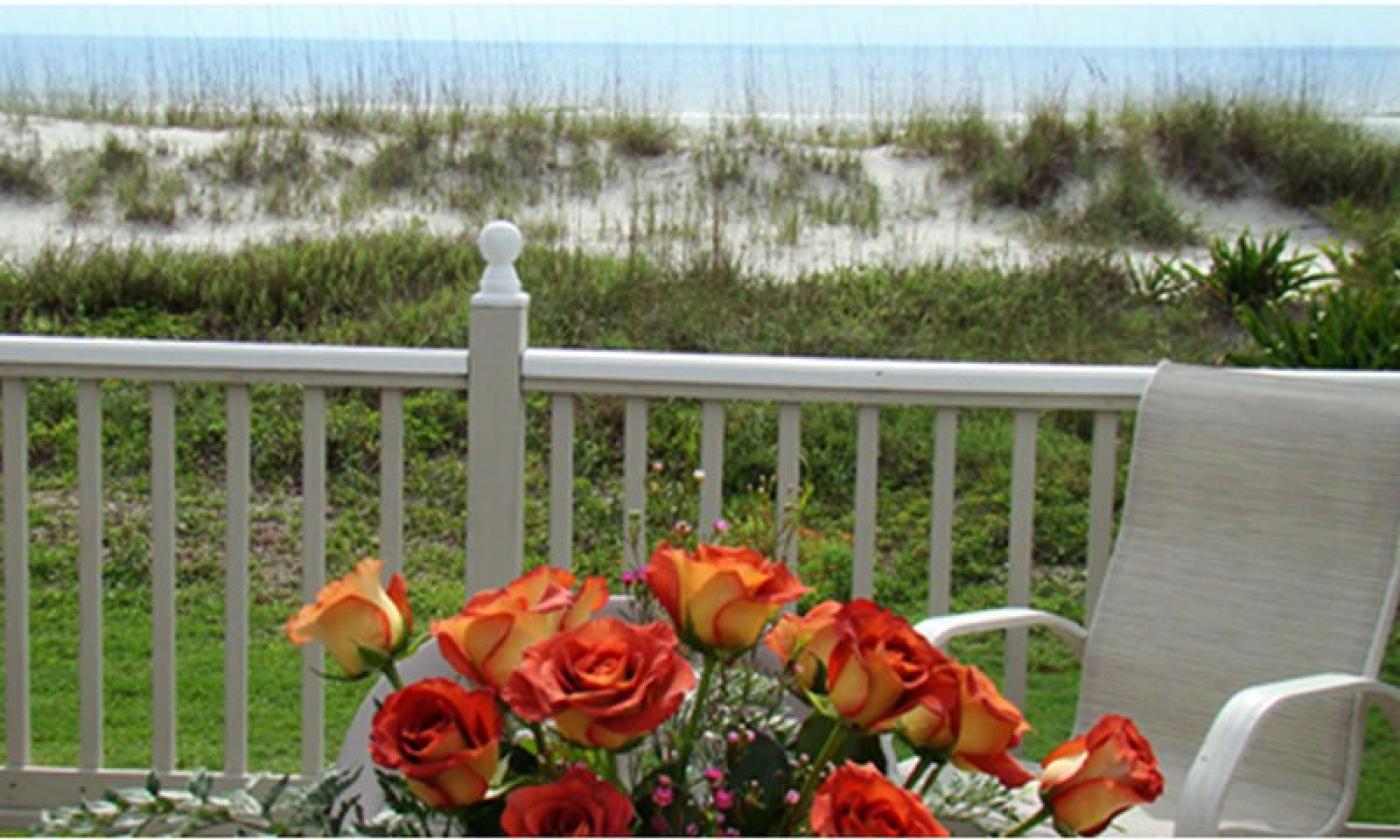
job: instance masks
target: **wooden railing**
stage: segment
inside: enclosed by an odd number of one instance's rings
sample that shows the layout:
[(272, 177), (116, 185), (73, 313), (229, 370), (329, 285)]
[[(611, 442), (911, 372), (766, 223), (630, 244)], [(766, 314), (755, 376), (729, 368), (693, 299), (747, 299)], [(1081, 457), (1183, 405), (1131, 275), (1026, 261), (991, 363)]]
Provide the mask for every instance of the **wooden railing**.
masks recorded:
[[(857, 405), (852, 593), (871, 596), (874, 582), (881, 408), (912, 405), (935, 407), (928, 562), (930, 615), (950, 607), (956, 439), (961, 408), (1001, 408), (1013, 412), (1007, 602), (1030, 604), (1037, 426), (1041, 411), (1071, 410), (1093, 413), (1088, 525), (1086, 615), (1090, 617), (1111, 549), (1120, 416), (1134, 409), (1151, 376), (1151, 367), (949, 363), (544, 349), (528, 347), (528, 302), (512, 266), (522, 244), (515, 227), (498, 221), (484, 229), (480, 243), (488, 262), (480, 293), (473, 297), (470, 350), (436, 350), (0, 336), (0, 377), (3, 381), (6, 766), (0, 774), (0, 816), (11, 824), (31, 823), (39, 809), (100, 795), (104, 788), (140, 782), (144, 771), (106, 768), (103, 741), (103, 559), (102, 380), (133, 380), (151, 383), (152, 767), (178, 780), (176, 723), (175, 432), (177, 383), (218, 384), (224, 388), (226, 417), (224, 744), (221, 782), (248, 775), (248, 690), (251, 383), (283, 383), (302, 387), (303, 593), (311, 598), (326, 580), (326, 389), (348, 387), (379, 390), (381, 449), (379, 523), (381, 553), (389, 571), (403, 568), (404, 391), (416, 389), (466, 390), (469, 415), (468, 522), (488, 524), (468, 529), (464, 571), (469, 592), (502, 585), (519, 574), (524, 560), (525, 393), (550, 395), (549, 561), (566, 568), (573, 557), (574, 418), (578, 400), (609, 394), (625, 401), (623, 455), (624, 516), (646, 508), (648, 411), (651, 400), (680, 398), (700, 402), (701, 536), (708, 536), (723, 507), (725, 401), (762, 401), (779, 405), (775, 507), (780, 517), (799, 486), (803, 404), (823, 402)], [(77, 380), (79, 543), (79, 760), (75, 768), (33, 767), (30, 750), (27, 383), (44, 377)], [(322, 769), (326, 751), (321, 649), (313, 645), (303, 651), (301, 769), (308, 776)], [(1024, 629), (1007, 634), (1004, 691), (1019, 704), (1025, 697), (1027, 639)], [(1280, 372), (1293, 375), (1400, 379), (1394, 374)], [(778, 547), (782, 559), (795, 564), (798, 545), (790, 539)]]

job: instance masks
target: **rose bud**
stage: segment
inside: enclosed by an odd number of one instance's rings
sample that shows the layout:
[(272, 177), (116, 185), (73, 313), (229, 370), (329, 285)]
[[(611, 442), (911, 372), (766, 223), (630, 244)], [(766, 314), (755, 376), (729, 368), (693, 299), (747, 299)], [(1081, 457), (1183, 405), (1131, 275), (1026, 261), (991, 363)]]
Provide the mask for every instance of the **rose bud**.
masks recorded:
[(387, 591), (380, 583), (382, 560), (367, 557), (359, 563), (352, 572), (322, 588), (313, 604), (306, 605), (286, 623), (285, 628), (290, 641), (299, 645), (314, 641), (324, 644), (346, 675), (353, 678), (363, 675), (375, 665), (366, 661), (366, 655), (387, 658), (401, 651), (406, 644), (412, 627), (412, 614), (407, 598), (407, 586), (401, 574), (392, 575)]
[(1057, 829), (1063, 832), (1092, 837), (1102, 832), (1117, 815), (1134, 806), (1151, 803), (1162, 794), (1164, 782), (1151, 747), (1129, 718), (1106, 714), (1084, 735), (1066, 742), (1051, 752), (1044, 760), (1040, 786), (1041, 799), (1052, 812)]
[(784, 605), (795, 601), (808, 591), (783, 564), (770, 561), (751, 548), (700, 545), (694, 554), (662, 543), (652, 554), (646, 568), (646, 581), (671, 618), (678, 632), (687, 643), (706, 650), (732, 652), (744, 651), (754, 645), (763, 629)]
[(818, 789), (812, 803), (809, 818), (813, 835), (828, 837), (907, 837), (911, 836), (948, 837), (948, 832), (933, 816), (917, 796), (890, 781), (872, 765), (848, 762), (830, 773)]
[(371, 757), (376, 765), (401, 772), (411, 793), (434, 808), (454, 808), (472, 804), (483, 798), (497, 769), (503, 722), (493, 695), (486, 691), (468, 691), (454, 681), (446, 678), (432, 678), (415, 683), (389, 695), (373, 718), (370, 742)]
[(1030, 727), (1018, 709), (1000, 693), (992, 680), (977, 667), (949, 661), (937, 667), (931, 677), (931, 689), (916, 706), (897, 721), (896, 726), (907, 741), (924, 751), (943, 757), (965, 770), (987, 773), (997, 778), (1008, 787), (1019, 787), (1034, 779), (1010, 754)]
[(601, 780), (587, 768), (574, 767), (558, 780), (552, 783), (514, 789), (506, 798), (506, 806), (501, 818), (501, 826), (507, 836), (559, 837), (582, 836), (592, 837), (613, 836), (630, 836), (634, 810), (631, 801), (610, 784)]
[(500, 589), (481, 592), (472, 597), (460, 613), (454, 617), (432, 623), (431, 630), (445, 659), (458, 672), (480, 687), (500, 691), (520, 662), (524, 649), (562, 630), (573, 630), (606, 604), (608, 595), (606, 579), (599, 577), (588, 577), (576, 595), (572, 590), (576, 580), (571, 573), (558, 569), (541, 567)]
[(677, 641), (672, 629), (660, 621), (641, 627), (610, 617), (596, 618), (571, 631), (559, 633), (527, 649), (521, 663), (508, 682), (501, 698), (524, 720), (537, 723), (552, 716), (561, 735), (576, 744), (589, 748), (621, 749), (650, 732), (675, 713), (696, 679), (692, 667), (676, 650)]
[[(826, 693), (837, 713), (853, 725), (870, 733), (880, 732), (891, 727), (895, 720), (914, 707), (933, 687), (933, 671), (948, 659), (912, 628), (906, 620), (865, 599), (858, 599), (841, 606), (832, 617), (830, 629), (819, 626), (807, 647), (826, 674)], [(777, 637), (769, 646), (782, 648), (787, 642)], [(826, 648), (825, 656), (820, 655), (821, 648)]]
[(825, 601), (810, 609), (805, 616), (783, 615), (764, 639), (764, 643), (795, 675), (804, 688), (811, 689), (819, 669), (823, 667), (836, 641), (835, 619), (842, 606), (838, 601)]

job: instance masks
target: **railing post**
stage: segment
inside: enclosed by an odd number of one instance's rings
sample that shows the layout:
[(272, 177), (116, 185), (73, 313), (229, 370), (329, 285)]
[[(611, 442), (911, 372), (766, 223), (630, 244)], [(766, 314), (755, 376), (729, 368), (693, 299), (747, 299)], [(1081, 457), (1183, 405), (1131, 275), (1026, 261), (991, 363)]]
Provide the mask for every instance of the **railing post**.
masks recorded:
[(523, 292), (513, 264), (523, 246), (522, 234), (512, 223), (497, 220), (485, 225), (477, 243), (487, 263), (479, 291), (471, 298), (468, 409), (468, 498), (466, 542), (466, 578), (468, 594), (504, 586), (521, 573), (523, 567), (524, 525), (525, 414), (522, 381), (522, 357), (528, 341), (528, 294)]

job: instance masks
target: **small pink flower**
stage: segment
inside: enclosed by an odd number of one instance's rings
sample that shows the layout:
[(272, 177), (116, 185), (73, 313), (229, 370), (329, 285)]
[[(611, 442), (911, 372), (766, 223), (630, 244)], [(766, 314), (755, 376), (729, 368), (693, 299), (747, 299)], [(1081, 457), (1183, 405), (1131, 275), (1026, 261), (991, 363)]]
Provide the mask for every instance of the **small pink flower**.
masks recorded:
[(623, 585), (628, 586), (635, 584), (638, 579), (638, 573), (630, 569), (628, 570), (624, 570), (621, 574), (621, 581)]
[(674, 790), (668, 786), (659, 786), (652, 791), (651, 798), (653, 803), (660, 808), (665, 808), (670, 806), (674, 799)]
[(691, 823), (686, 825), (686, 834), (689, 836), (697, 836), (699, 832), (698, 825)]
[(794, 807), (800, 803), (801, 797), (798, 791), (789, 789), (785, 794), (784, 801), (788, 806), (794, 806)]
[(722, 811), (730, 809), (734, 805), (735, 797), (731, 791), (723, 789), (719, 789), (714, 792), (714, 801), (716, 808)]
[(705, 770), (704, 773), (705, 778), (712, 784), (717, 783), (722, 780), (724, 774), (723, 770), (717, 767), (710, 767)]
[(730, 526), (726, 519), (721, 518), (714, 521), (714, 529), (716, 533), (723, 534), (728, 532)]
[(735, 745), (739, 742), (739, 737), (738, 733), (734, 731), (730, 731), (725, 735), (726, 742), (731, 745)]
[(653, 816), (650, 822), (652, 828), (658, 833), (665, 833), (669, 828), (668, 819), (662, 814), (658, 813)]
[(671, 778), (666, 774), (662, 774), (658, 776), (658, 784), (663, 787), (670, 787), (673, 783)]

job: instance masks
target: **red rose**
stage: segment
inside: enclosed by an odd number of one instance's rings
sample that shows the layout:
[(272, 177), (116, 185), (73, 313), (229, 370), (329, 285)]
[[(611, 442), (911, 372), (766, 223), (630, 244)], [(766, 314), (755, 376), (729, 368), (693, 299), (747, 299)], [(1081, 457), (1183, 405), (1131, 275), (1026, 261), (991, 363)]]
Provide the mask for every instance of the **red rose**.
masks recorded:
[(694, 669), (676, 652), (677, 639), (670, 627), (659, 621), (643, 627), (607, 617), (594, 619), (571, 631), (559, 633), (527, 649), (521, 663), (508, 682), (502, 698), (523, 719), (536, 723), (552, 716), (562, 736), (584, 747), (621, 748), (650, 732), (674, 714), (695, 682)]
[(469, 692), (453, 680), (433, 677), (408, 686), (389, 695), (373, 718), (371, 734), (371, 758), (377, 765), (401, 772), (414, 795), (434, 808), (450, 808), (473, 804), (484, 797), (497, 768), (503, 722), (492, 693), (484, 691)]
[(1133, 806), (1151, 803), (1161, 795), (1165, 783), (1151, 747), (1129, 718), (1105, 714), (1085, 735), (1071, 740), (1053, 750), (1044, 760), (1040, 789), (1042, 799), (1052, 810), (1056, 825), (1061, 831), (1092, 837), (1102, 832), (1115, 817)]
[(849, 761), (829, 774), (818, 789), (811, 806), (810, 821), (812, 832), (815, 836), (834, 837), (866, 836), (871, 837), (946, 837), (949, 833), (933, 816), (921, 800), (911, 792), (891, 782), (871, 764), (857, 765)]
[(634, 809), (630, 800), (610, 784), (601, 780), (588, 769), (576, 766), (554, 783), (518, 788), (507, 795), (505, 810), (501, 818), (501, 826), (508, 836), (558, 837), (577, 836), (630, 836), (630, 826), (634, 816)]

